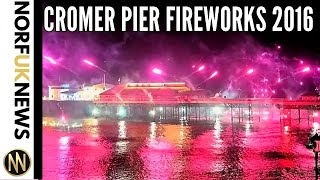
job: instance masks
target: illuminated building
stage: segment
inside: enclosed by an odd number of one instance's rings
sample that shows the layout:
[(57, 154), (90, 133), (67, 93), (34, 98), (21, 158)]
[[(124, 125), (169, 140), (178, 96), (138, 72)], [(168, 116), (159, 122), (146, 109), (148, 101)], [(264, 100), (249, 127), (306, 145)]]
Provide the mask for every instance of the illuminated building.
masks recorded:
[(141, 101), (145, 100), (149, 101), (153, 101), (153, 99), (158, 99), (160, 98), (164, 100), (169, 100), (176, 96), (177, 94), (186, 93), (191, 91), (191, 89), (187, 87), (185, 83), (128, 83), (126, 84), (120, 84), (100, 94), (100, 98), (107, 100), (109, 99), (122, 101), (122, 99), (127, 99)]
[(97, 84), (90, 86), (83, 86), (79, 88), (72, 88), (68, 85), (56, 86), (49, 86), (49, 96), (48, 100), (67, 101), (91, 101), (97, 99), (99, 95), (100, 94), (105, 91), (113, 87), (114, 86), (110, 84), (106, 84), (106, 88), (104, 88), (104, 83), (99, 83), (101, 84)]
[(70, 88), (69, 85), (62, 85), (60, 86), (51, 86), (47, 87), (49, 88), (49, 98), (47, 99), (52, 100), (60, 100), (60, 94), (63, 92), (69, 91)]
[[(105, 90), (104, 85), (102, 82), (101, 84), (97, 84), (92, 86), (83, 86), (79, 91), (74, 93), (74, 100), (78, 100), (91, 101), (97, 99), (97, 98), (99, 95), (100, 94), (106, 90), (110, 89), (114, 85), (106, 84), (106, 88)], [(70, 98), (69, 100), (71, 100)]]

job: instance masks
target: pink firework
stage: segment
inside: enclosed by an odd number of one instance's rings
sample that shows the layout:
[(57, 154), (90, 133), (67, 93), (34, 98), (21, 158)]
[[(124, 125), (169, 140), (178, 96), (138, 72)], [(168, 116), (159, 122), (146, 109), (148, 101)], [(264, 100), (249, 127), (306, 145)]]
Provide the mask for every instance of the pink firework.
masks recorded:
[(218, 73), (216, 70), (210, 77), (210, 79), (217, 75)]
[(159, 68), (154, 68), (152, 71), (153, 73), (161, 75), (162, 74), (162, 70), (158, 69)]
[(254, 70), (253, 69), (249, 69), (247, 72), (247, 74), (252, 74)]
[(304, 72), (309, 72), (310, 71), (310, 67), (306, 67), (301, 71)]
[(198, 70), (199, 71), (201, 71), (206, 67), (203, 65), (199, 67)]
[(83, 62), (91, 66), (97, 66), (95, 64), (88, 60), (83, 60)]
[(44, 58), (50, 62), (52, 64), (57, 64), (57, 63), (52, 57), (44, 56)]

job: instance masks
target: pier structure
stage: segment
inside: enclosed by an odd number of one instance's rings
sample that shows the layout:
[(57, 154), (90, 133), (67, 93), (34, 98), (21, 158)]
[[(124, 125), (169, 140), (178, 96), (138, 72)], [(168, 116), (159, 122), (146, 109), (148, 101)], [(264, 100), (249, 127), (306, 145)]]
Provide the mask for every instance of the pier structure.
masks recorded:
[[(245, 98), (229, 99), (226, 97), (213, 96), (206, 91), (193, 91), (186, 86), (185, 83), (128, 83), (118, 85), (102, 93), (94, 102), (101, 112), (105, 112), (105, 116), (112, 118), (124, 118), (128, 119), (135, 118), (148, 118), (161, 121), (170, 120), (192, 120), (196, 121), (201, 120), (213, 120), (227, 115), (230, 116), (232, 121), (237, 121), (241, 122), (245, 119), (251, 120), (256, 119), (260, 121), (264, 113), (263, 109), (269, 108), (275, 108), (279, 109), (279, 115), (281, 122), (287, 119), (300, 121), (304, 120), (313, 121), (318, 114), (320, 107), (320, 102), (318, 99), (296, 100), (292, 100), (284, 98)], [(273, 116), (273, 111), (270, 115)]]

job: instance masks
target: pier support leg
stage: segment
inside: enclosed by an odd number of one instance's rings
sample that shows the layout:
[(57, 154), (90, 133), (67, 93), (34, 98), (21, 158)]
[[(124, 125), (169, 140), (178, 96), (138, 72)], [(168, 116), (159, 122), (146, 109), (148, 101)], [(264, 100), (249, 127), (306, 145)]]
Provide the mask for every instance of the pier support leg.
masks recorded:
[(252, 121), (252, 104), (249, 104), (248, 111), (249, 112), (248, 115), (249, 121)]
[(230, 112), (231, 120), (233, 123), (233, 108), (231, 104), (230, 106)]
[(208, 110), (206, 109), (208, 109), (206, 104), (205, 107), (205, 117), (207, 121), (208, 119)]
[(261, 116), (261, 112), (259, 104), (258, 107), (258, 111), (259, 121), (260, 123)]
[(298, 111), (298, 121), (300, 125), (301, 117), (301, 110), (299, 106)]
[(240, 104), (238, 104), (239, 108), (238, 110), (238, 114), (239, 118), (238, 116), (239, 120), (239, 124), (240, 123), (241, 115), (241, 108)]

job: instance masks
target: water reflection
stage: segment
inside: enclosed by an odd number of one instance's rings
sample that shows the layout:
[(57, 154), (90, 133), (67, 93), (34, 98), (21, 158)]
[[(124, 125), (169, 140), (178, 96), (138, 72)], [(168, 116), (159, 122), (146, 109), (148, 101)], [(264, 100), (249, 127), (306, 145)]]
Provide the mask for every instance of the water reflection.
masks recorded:
[(118, 137), (119, 139), (116, 143), (116, 149), (117, 153), (123, 153), (127, 152), (127, 144), (130, 142), (125, 139), (126, 137), (127, 139), (127, 135), (126, 122), (123, 120), (118, 122)]
[(66, 164), (68, 164), (69, 152), (69, 138), (71, 137), (65, 136), (59, 139), (60, 146), (59, 147), (60, 151), (59, 152), (59, 162), (60, 168), (59, 166), (60, 173), (61, 171), (63, 172), (58, 174), (60, 179), (67, 179), (68, 172), (66, 172), (67, 168), (66, 169)]
[(150, 139), (155, 139), (156, 137), (156, 132), (157, 126), (155, 122), (151, 122), (150, 125)]
[[(204, 123), (183, 121), (175, 123), (158, 122), (121, 120), (120, 121), (89, 119), (79, 121), (84, 127), (66, 129), (65, 127), (44, 127), (44, 179), (295, 179), (292, 177), (299, 177), (309, 179), (314, 179), (314, 154), (303, 146), (316, 124), (312, 126), (302, 122), (299, 126), (287, 125), (281, 124), (279, 120), (268, 120), (262, 121), (254, 120), (232, 121), (226, 118), (217, 118)], [(47, 124), (51, 124), (53, 120), (47, 119)], [(263, 114), (270, 116), (270, 112)]]
[(118, 130), (119, 128), (118, 132), (118, 136), (121, 140), (122, 139), (126, 138), (126, 122), (122, 120), (123, 121), (119, 121), (118, 124)]
[(214, 138), (215, 140), (211, 142), (211, 146), (215, 149), (215, 152), (220, 153), (222, 152), (218, 152), (222, 146), (223, 140), (221, 138), (221, 134), (223, 130), (222, 127), (221, 123), (219, 119), (216, 119), (215, 123), (214, 124), (214, 131), (213, 129)]

